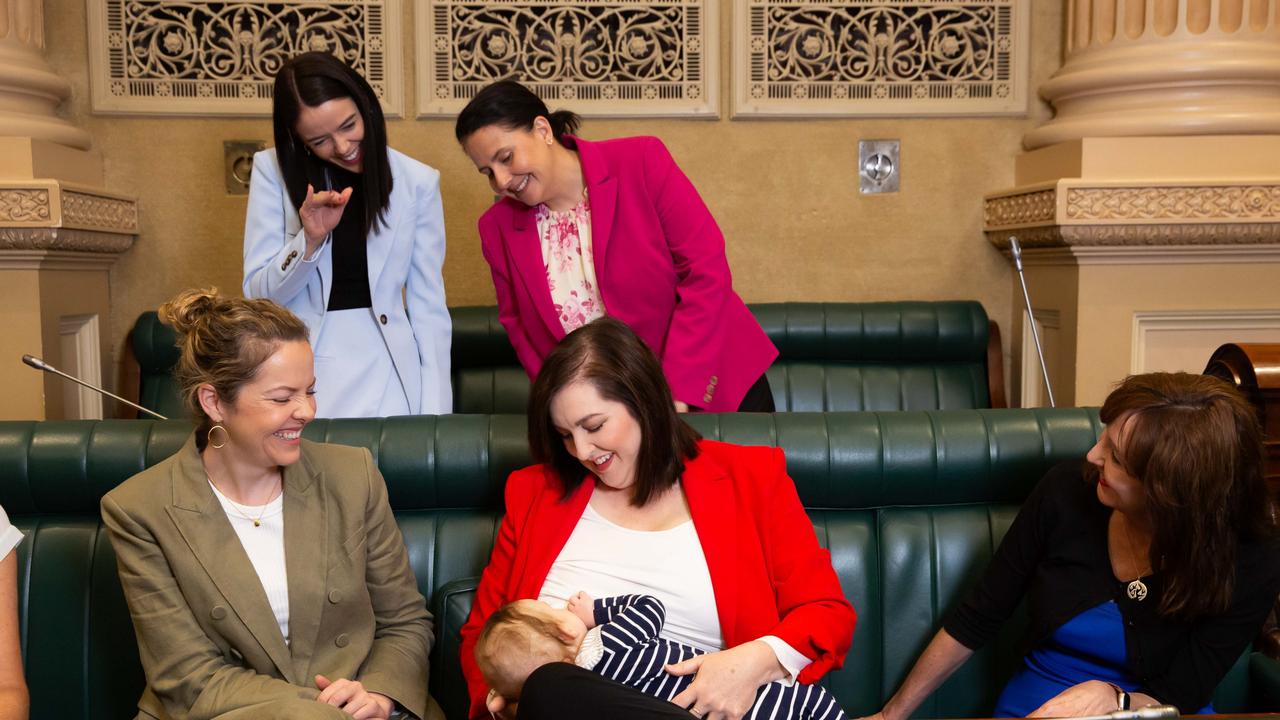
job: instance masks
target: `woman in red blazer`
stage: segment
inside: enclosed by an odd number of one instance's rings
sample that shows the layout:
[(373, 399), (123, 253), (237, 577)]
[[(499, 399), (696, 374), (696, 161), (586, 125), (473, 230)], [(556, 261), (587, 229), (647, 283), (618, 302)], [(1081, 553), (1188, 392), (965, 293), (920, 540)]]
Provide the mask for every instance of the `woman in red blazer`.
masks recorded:
[(458, 117), (455, 135), (500, 198), (478, 222), (483, 252), (492, 272), (501, 319), (519, 358), (532, 379), (555, 344), (569, 331), (607, 313), (628, 323), (660, 359), (679, 409), (773, 411), (773, 399), (764, 373), (778, 353), (732, 286), (722, 233), (695, 189), (658, 138), (640, 137), (591, 142), (573, 136), (579, 119), (569, 111), (550, 112), (537, 96), (516, 82), (502, 81), (483, 88)]
[[(789, 677), (810, 684), (841, 665), (851, 641), (856, 616), (800, 502), (780, 449), (736, 446), (703, 439), (677, 415), (658, 360), (624, 323), (605, 317), (574, 331), (548, 356), (534, 384), (530, 400), (529, 438), (537, 465), (512, 473), (505, 488), (506, 511), (462, 636), (461, 661), (472, 700), (471, 717), (512, 716), (518, 702), (521, 718), (689, 717), (679, 706), (702, 718), (734, 720), (749, 709), (761, 684)], [(710, 653), (670, 667), (673, 674), (698, 674), (693, 684), (670, 704), (564, 663), (543, 667), (529, 678), (519, 698), (501, 698), (487, 687), (474, 659), (475, 640), (487, 618), (506, 603), (531, 597), (560, 605), (580, 589), (596, 596), (642, 591), (662, 599), (669, 612), (663, 635), (702, 644)]]

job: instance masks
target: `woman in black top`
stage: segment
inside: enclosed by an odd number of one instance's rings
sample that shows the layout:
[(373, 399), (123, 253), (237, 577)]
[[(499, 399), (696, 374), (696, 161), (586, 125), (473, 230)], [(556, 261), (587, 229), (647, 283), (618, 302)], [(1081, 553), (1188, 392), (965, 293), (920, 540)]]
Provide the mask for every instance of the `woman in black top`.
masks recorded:
[(1082, 467), (1078, 461), (1057, 466), (1038, 484), (1008, 531), (978, 587), (950, 615), (880, 715), (887, 720), (903, 720), (996, 632), (1025, 596), (1029, 598), (1030, 624), (1025, 660), (997, 703), (996, 716), (1066, 717), (1098, 714), (1153, 704), (1173, 704), (1185, 712), (1205, 710), (1218, 683), (1258, 631), (1280, 588), (1280, 544), (1263, 473), (1261, 434), (1253, 408), (1234, 388), (1219, 380), (1198, 375), (1157, 373), (1129, 377), (1107, 398), (1099, 415), (1107, 426)]

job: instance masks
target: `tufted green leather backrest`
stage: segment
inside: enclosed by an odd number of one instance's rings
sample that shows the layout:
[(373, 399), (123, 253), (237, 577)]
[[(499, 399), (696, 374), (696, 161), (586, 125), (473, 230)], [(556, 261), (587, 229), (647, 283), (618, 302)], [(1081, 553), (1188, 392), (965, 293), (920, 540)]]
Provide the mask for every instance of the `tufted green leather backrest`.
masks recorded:
[(131, 347), (139, 365), (139, 404), (169, 418), (183, 418), (185, 414), (177, 383), (173, 376), (173, 370), (179, 358), (179, 352), (176, 346), (176, 336), (172, 328), (160, 322), (156, 312), (148, 311), (140, 315), (130, 335)]
[[(847, 665), (824, 680), (854, 716), (873, 711), (892, 692), (956, 598), (975, 581), (1029, 489), (1051, 464), (1084, 454), (1100, 429), (1094, 410), (1064, 409), (895, 413), (702, 415), (690, 419), (706, 436), (738, 443), (782, 446), (801, 498), (860, 618)], [(179, 449), (190, 426), (174, 421), (79, 421), (71, 422), (0, 422), (0, 502), (28, 537), (19, 547), (23, 657), (33, 697), (33, 718), (113, 718), (129, 716), (143, 682), (128, 616), (116, 577), (114, 555), (96, 514), (99, 497), (119, 482)], [(528, 463), (522, 416), (456, 416), (317, 421), (306, 428), (309, 439), (369, 447), (383, 473), (419, 585), (436, 615), (437, 646), (433, 657), (431, 691), (454, 719), (464, 717), (466, 699), (457, 664), (457, 631), (470, 607), (470, 592), (488, 557), (501, 511), (503, 481), (509, 472)], [(921, 716), (980, 716), (986, 714), (1017, 655), (1018, 624), (1013, 623), (999, 640), (964, 667), (921, 709)], [(1238, 695), (1243, 692), (1243, 666), (1232, 677)], [(1219, 709), (1242, 709), (1239, 697)]]
[[(990, 407), (987, 380), (988, 315), (979, 303), (971, 301), (942, 302), (828, 303), (753, 304), (748, 306), (781, 354), (767, 373), (778, 411), (835, 411), (965, 409)], [(454, 324), (452, 354), (456, 413), (524, 413), (530, 385), (511, 348), (493, 306), (451, 307)]]
[[(749, 306), (781, 354), (768, 373), (778, 411), (835, 411), (965, 409), (989, 407), (986, 358), (989, 320), (980, 303), (970, 301), (937, 302), (756, 304)], [(493, 306), (450, 307), (453, 330), (451, 363), (455, 413), (524, 413), (531, 383), (518, 361)], [(141, 368), (141, 404), (172, 418), (183, 417), (171, 371), (177, 358), (172, 331), (158, 322), (154, 311), (141, 314), (133, 332), (133, 347)]]

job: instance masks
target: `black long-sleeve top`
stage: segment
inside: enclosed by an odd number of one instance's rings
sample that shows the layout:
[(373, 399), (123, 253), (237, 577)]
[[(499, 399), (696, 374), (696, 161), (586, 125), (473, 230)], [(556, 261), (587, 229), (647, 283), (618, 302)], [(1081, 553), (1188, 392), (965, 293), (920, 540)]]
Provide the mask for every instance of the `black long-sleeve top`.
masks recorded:
[(1127, 598), (1126, 585), (1114, 576), (1108, 551), (1107, 531), (1111, 510), (1098, 500), (1094, 484), (1084, 480), (1084, 463), (1076, 460), (1056, 466), (1038, 484), (1011, 525), (978, 586), (942, 623), (947, 632), (968, 648), (978, 649), (991, 639), (1028, 593), (1030, 623), (1025, 649), (1029, 650), (1047, 641), (1060, 626), (1083, 611), (1109, 600), (1116, 601), (1124, 622), (1128, 670), (1138, 684), (1138, 691), (1189, 712), (1207, 705), (1218, 683), (1258, 632), (1280, 589), (1280, 541), (1241, 543), (1238, 552), (1235, 589), (1230, 608), (1225, 614), (1188, 621), (1162, 619), (1156, 612), (1164, 589), (1159, 574), (1142, 578), (1149, 592), (1142, 602)]
[(368, 270), (367, 246), (368, 242), (365, 232), (365, 210), (361, 175), (333, 166), (325, 169), (329, 189), (337, 191), (350, 187), (352, 191), (339, 222), (332, 232), (332, 283), (327, 311), (334, 311), (372, 307)]

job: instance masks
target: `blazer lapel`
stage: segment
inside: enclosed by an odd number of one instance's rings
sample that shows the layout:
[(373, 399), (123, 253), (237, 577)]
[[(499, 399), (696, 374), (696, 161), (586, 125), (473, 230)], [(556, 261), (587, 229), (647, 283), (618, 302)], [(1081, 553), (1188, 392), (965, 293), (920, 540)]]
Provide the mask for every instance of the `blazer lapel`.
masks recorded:
[(173, 472), (173, 504), (166, 509), (193, 554), (236, 614), (258, 641), (284, 677), (294, 684), (301, 684), (293, 671), (291, 657), (260, 581), (239, 539), (210, 487), (193, 435), (182, 449), (182, 459)]
[(322, 493), (324, 473), (312, 467), (304, 447), (301, 460), (284, 469), (284, 539), (289, 605), (290, 649), (297, 676), (306, 681), (324, 606), (328, 567), (325, 559), (329, 557), (326, 504)]
[[(390, 255), (398, 229), (396, 225), (384, 225), (376, 222), (366, 242), (367, 268), (370, 291), (374, 298), (381, 297), (378, 292), (378, 283)], [(400, 298), (399, 288), (395, 288), (394, 295), (398, 303)], [(399, 202), (407, 204), (407, 200), (399, 198), (393, 198), (393, 202)], [(401, 217), (388, 214), (388, 219), (393, 221)]]
[[(609, 174), (607, 165), (594, 143), (584, 141), (575, 138), (589, 199), (591, 214), (591, 242), (597, 279), (603, 278), (607, 251), (610, 241), (617, 196), (617, 181)], [(600, 281), (602, 300), (607, 283)], [(605, 299), (605, 308), (610, 305)]]
[(727, 482), (724, 469), (701, 455), (687, 463), (682, 482), (696, 531), (705, 556), (714, 592), (718, 615), (726, 644), (732, 642), (736, 636), (736, 622), (738, 582), (736, 542), (737, 538), (737, 503), (733, 493), (733, 483)]
[(507, 199), (507, 206), (512, 212), (512, 233), (506, 245), (517, 271), (541, 318), (557, 340), (563, 338), (565, 333), (550, 294), (534, 210)]
[(516, 563), (521, 570), (513, 579), (514, 598), (536, 598), (552, 566), (580, 521), (594, 489), (594, 481), (587, 477), (568, 499), (561, 501), (559, 492), (552, 485), (544, 490), (538, 501), (549, 505), (546, 511), (534, 514), (541, 520), (536, 526), (531, 525), (524, 530), (525, 536), (537, 538), (538, 542), (522, 543), (530, 552), (523, 562)]

